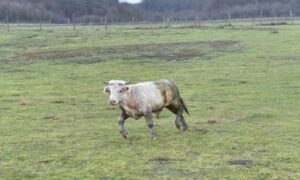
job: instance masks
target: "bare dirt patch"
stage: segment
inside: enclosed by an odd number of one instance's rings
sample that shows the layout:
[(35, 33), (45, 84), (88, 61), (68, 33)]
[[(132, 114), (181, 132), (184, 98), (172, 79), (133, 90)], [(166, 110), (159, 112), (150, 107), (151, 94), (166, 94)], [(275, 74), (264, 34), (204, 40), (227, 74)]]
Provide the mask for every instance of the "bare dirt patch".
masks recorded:
[(217, 121), (215, 120), (208, 120), (207, 123), (212, 125), (217, 123)]
[(45, 158), (47, 159), (42, 159), (38, 161), (40, 163), (47, 164), (52, 162), (53, 161), (55, 160), (51, 158)]
[(234, 30), (249, 31), (258, 31), (267, 32), (271, 32), (277, 29), (278, 29), (277, 27), (276, 29), (271, 27), (265, 26), (266, 27), (260, 26), (235, 26), (231, 29)]
[(267, 60), (282, 61), (300, 61), (300, 56), (271, 56), (269, 57), (257, 57), (258, 59)]
[(31, 72), (29, 71), (24, 69), (16, 68), (8, 68), (0, 67), (0, 73), (9, 73), (13, 74), (18, 73)]
[(57, 104), (61, 104), (66, 103), (62, 100), (53, 100), (55, 101), (51, 101), (51, 103)]
[(169, 163), (177, 161), (181, 161), (178, 159), (174, 159), (167, 156), (163, 156), (161, 157), (156, 157), (149, 159), (150, 162), (163, 163)]
[(205, 134), (209, 132), (207, 131), (209, 130), (201, 128), (197, 128), (197, 129), (192, 130), (201, 134)]
[(274, 56), (269, 59), (274, 60), (290, 61), (300, 61), (300, 56)]
[(227, 162), (231, 165), (237, 165), (246, 166), (250, 166), (254, 163), (253, 162), (252, 160), (245, 159), (247, 160), (240, 159), (236, 159), (238, 160), (230, 160)]
[(149, 60), (153, 59), (160, 60), (173, 61), (189, 60), (197, 58), (198, 59), (209, 59), (227, 52), (232, 52), (241, 51), (242, 49), (238, 41), (226, 40), (218, 40), (216, 41), (205, 41), (183, 42), (152, 44), (124, 45), (118, 45), (103, 47), (87, 47), (68, 49), (59, 49), (43, 51), (27, 52), (18, 54), (13, 58), (19, 62), (32, 63), (43, 60), (61, 62), (70, 62), (74, 63), (83, 64), (96, 63), (108, 60), (118, 59), (143, 60)]

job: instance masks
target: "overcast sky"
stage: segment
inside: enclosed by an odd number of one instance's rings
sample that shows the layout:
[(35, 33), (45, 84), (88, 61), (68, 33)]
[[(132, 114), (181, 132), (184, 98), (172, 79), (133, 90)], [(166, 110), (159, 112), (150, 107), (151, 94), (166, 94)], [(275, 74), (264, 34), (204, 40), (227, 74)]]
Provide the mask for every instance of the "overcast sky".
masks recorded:
[(142, 1), (140, 0), (119, 0), (119, 2), (123, 2), (134, 3), (138, 3)]

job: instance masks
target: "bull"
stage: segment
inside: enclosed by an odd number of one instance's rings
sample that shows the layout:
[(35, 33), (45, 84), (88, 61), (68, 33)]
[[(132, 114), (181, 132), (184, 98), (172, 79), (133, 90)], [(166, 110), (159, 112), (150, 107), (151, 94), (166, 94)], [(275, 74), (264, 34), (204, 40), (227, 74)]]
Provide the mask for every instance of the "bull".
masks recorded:
[(134, 118), (136, 120), (144, 116), (148, 127), (150, 128), (150, 135), (152, 140), (155, 140), (157, 138), (157, 134), (154, 128), (153, 119), (153, 115), (154, 113), (158, 119), (163, 108), (166, 108), (176, 115), (175, 124), (178, 130), (186, 131), (188, 128), (188, 126), (183, 115), (184, 110), (188, 115), (189, 113), (187, 107), (180, 95), (179, 91), (177, 87), (173, 81), (168, 79), (162, 79), (164, 80), (155, 81), (143, 82), (135, 84), (129, 84), (128, 82), (121, 80), (111, 80), (105, 83), (104, 93), (108, 95), (109, 97), (108, 103), (111, 105), (118, 105), (121, 111), (120, 115), (119, 124), (119, 129), (122, 136), (126, 139), (128, 136), (128, 134), (124, 127), (125, 120), (130, 117)]

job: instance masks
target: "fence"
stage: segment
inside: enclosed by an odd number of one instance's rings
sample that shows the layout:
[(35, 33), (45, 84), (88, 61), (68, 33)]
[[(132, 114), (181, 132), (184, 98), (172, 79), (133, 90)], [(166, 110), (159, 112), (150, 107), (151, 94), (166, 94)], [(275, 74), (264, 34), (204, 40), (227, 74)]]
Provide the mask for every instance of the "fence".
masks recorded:
[(293, 25), (300, 24), (300, 17), (266, 17), (262, 18), (258, 18), (236, 19), (230, 19), (232, 18), (217, 20), (212, 20), (178, 21), (173, 21), (167, 17), (165, 22), (154, 22), (136, 21), (116, 23), (92, 24), (63, 24), (41, 23), (8, 23), (4, 22), (0, 23), (0, 31), (5, 31), (9, 32), (14, 31), (54, 31), (58, 30), (65, 31), (74, 31), (84, 29), (84, 27), (95, 27), (96, 30), (105, 30), (119, 26), (136, 29), (141, 28), (167, 28), (174, 27), (172, 28), (181, 27), (206, 27), (217, 26), (230, 25), (234, 26), (243, 25), (247, 26), (252, 25), (250, 26), (265, 25), (284, 25), (289, 24)]

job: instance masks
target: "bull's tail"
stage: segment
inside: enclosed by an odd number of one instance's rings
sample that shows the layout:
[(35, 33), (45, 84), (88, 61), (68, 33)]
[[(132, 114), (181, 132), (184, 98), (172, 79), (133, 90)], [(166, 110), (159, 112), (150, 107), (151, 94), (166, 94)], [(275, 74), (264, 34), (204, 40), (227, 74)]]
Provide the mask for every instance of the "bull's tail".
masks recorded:
[(181, 102), (181, 104), (182, 104), (185, 111), (188, 115), (190, 115), (186, 105), (182, 98), (180, 98)]

